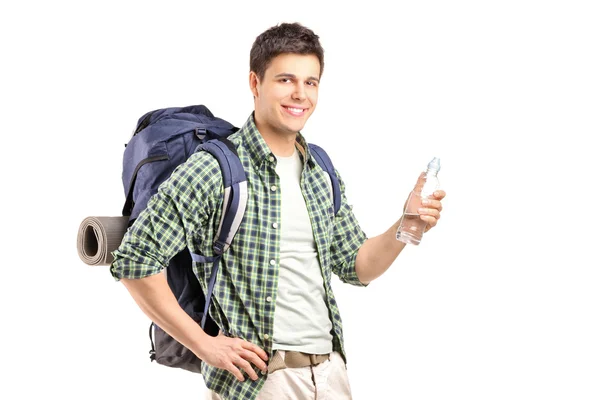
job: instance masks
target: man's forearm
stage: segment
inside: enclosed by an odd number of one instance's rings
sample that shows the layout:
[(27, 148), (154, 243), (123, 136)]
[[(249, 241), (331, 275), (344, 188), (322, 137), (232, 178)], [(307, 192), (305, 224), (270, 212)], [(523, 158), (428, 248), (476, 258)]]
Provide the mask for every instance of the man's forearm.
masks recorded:
[(396, 239), (396, 232), (400, 223), (400, 219), (397, 222), (381, 235), (366, 240), (360, 248), (357, 255), (355, 267), (359, 279), (362, 283), (366, 284), (381, 276), (391, 265), (406, 245)]
[(179, 342), (192, 351), (200, 358), (206, 343), (210, 337), (200, 327), (180, 306), (172, 292), (163, 273), (153, 275), (139, 279), (123, 279), (121, 280), (138, 305), (147, 316), (162, 329)]

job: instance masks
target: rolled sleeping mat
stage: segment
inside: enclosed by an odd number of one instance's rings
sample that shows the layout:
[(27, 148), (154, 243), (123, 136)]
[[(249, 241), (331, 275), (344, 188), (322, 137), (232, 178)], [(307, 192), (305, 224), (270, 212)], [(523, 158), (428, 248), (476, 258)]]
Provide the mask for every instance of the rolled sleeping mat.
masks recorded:
[(86, 218), (81, 222), (78, 233), (77, 242), (77, 249), (79, 256), (84, 263), (94, 266), (105, 265), (110, 265), (113, 260), (112, 252), (118, 248), (127, 229), (129, 221), (129, 217), (105, 217), (91, 216)]

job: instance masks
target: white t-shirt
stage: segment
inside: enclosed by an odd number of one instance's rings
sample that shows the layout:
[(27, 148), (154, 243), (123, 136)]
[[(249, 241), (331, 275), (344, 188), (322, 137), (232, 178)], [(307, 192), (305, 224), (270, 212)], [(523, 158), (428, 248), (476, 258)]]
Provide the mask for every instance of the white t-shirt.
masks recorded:
[(332, 351), (332, 325), (325, 299), (325, 289), (316, 246), (305, 200), (301, 192), (300, 181), (303, 165), (296, 146), (294, 154), (289, 157), (277, 157), (276, 171), (280, 179), (281, 199), (280, 267), (274, 321), (274, 349), (297, 351), (314, 354), (324, 354)]

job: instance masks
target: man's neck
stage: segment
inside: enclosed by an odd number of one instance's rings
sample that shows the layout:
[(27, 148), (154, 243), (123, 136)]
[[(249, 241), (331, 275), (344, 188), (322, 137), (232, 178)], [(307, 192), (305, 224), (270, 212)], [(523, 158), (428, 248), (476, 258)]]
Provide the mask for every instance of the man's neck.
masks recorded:
[(255, 120), (256, 127), (270, 149), (276, 156), (284, 157), (288, 157), (294, 154), (295, 145), (297, 133), (289, 132), (288, 133), (282, 132), (277, 132), (262, 124), (257, 120)]

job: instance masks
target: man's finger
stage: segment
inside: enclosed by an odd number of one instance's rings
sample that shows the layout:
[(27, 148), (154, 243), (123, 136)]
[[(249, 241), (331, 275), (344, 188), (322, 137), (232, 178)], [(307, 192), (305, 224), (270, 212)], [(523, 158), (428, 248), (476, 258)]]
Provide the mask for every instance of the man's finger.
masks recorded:
[(425, 182), (425, 178), (426, 174), (425, 172), (421, 172), (417, 181), (415, 184), (414, 189), (417, 189), (422, 188)]
[(268, 361), (268, 356), (266, 352), (258, 346), (250, 342), (246, 341), (245, 340), (242, 344), (243, 348), (251, 351), (259, 355), (264, 361)]
[(440, 217), (440, 213), (439, 210), (432, 208), (419, 208), (418, 211), (421, 216), (431, 216), (435, 218), (439, 218)]
[(241, 372), (233, 363), (229, 363), (226, 367), (225, 369), (232, 373), (238, 380), (238, 381), (243, 382), (244, 380), (243, 374)]
[(422, 206), (429, 208), (434, 208), (440, 211), (441, 211), (442, 207), (442, 205), (441, 201), (427, 198), (429, 199), (423, 199), (422, 202)]
[(424, 221), (432, 227), (434, 227), (437, 223), (437, 219), (434, 217), (427, 215), (420, 215), (420, 219)]
[(265, 371), (267, 370), (267, 365), (259, 356), (259, 355), (249, 350), (244, 350), (244, 352), (239, 354), (241, 357), (257, 366), (260, 370)]
[(258, 379), (258, 375), (256, 373), (253, 369), (249, 362), (248, 362), (241, 357), (240, 357), (233, 363), (243, 369), (253, 381)]

